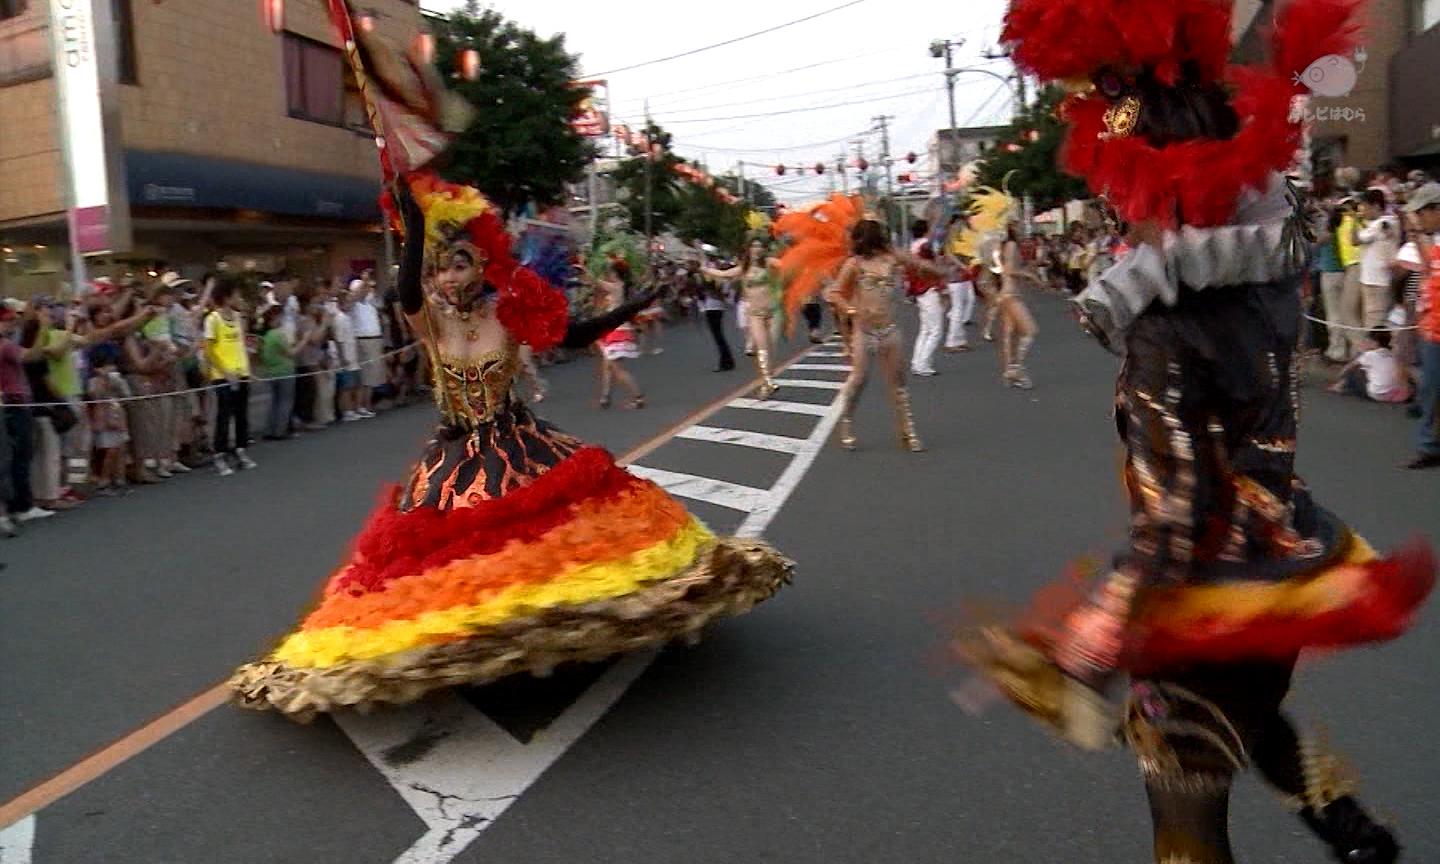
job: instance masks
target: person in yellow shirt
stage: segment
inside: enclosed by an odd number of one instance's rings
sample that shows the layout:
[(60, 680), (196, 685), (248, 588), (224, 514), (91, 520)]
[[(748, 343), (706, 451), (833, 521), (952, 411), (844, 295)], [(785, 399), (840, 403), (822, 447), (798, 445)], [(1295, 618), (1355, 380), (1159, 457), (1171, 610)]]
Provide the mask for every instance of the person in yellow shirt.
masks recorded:
[(217, 398), (217, 413), (214, 439), (215, 465), (220, 476), (230, 476), (236, 467), (247, 469), (256, 467), (256, 463), (246, 454), (245, 446), (249, 436), (248, 410), (251, 372), (244, 318), (236, 308), (236, 292), (234, 283), (223, 276), (217, 283), (212, 294), (215, 309), (206, 316), (204, 323), (204, 347), (203, 358), (208, 379), (215, 387)]
[(1343, 284), (1337, 308), (1326, 310), (1328, 320), (1341, 326), (1335, 329), (1341, 334), (1340, 343), (1343, 352), (1332, 347), (1336, 360), (1347, 361), (1358, 354), (1358, 342), (1364, 334), (1362, 330), (1363, 294), (1360, 276), (1361, 250), (1354, 238), (1357, 228), (1364, 224), (1358, 214), (1353, 200), (1347, 198), (1340, 203), (1341, 219), (1335, 235), (1336, 253), (1344, 273)]

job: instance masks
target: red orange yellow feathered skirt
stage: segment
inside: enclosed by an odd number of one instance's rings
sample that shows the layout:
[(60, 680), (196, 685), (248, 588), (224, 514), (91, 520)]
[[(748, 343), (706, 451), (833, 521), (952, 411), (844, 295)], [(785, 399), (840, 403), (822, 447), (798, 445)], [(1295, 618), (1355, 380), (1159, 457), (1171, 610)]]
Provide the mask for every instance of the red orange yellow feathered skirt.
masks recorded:
[(592, 661), (694, 633), (717, 616), (741, 613), (774, 594), (791, 576), (792, 563), (763, 543), (717, 537), (658, 486), (622, 470), (607, 452), (559, 433), (519, 406), (473, 433), (443, 433), (433, 441), (407, 484), (372, 514), (347, 559), (326, 583), (316, 607), (263, 660), (241, 667), (230, 680), (237, 700), (247, 707), (277, 709), (299, 719), (346, 706), (409, 702), (438, 687), (486, 682), (524, 670), (542, 674), (563, 661)]

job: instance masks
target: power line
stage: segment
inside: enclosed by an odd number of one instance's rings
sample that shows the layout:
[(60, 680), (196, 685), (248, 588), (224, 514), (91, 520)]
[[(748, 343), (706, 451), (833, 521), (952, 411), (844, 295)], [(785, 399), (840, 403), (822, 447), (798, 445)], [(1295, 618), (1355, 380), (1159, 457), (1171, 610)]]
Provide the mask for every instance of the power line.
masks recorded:
[(866, 0), (851, 0), (849, 2), (797, 19), (727, 40), (676, 54), (587, 75), (586, 77), (597, 78), (689, 56), (726, 46), (793, 26), (866, 2)]
[(865, 98), (830, 104), (750, 114), (707, 118), (684, 118), (677, 120), (667, 120), (666, 125), (761, 118), (851, 106), (906, 97), (916, 95), (929, 94), (934, 91), (930, 88), (926, 88), (881, 96)]
[[(901, 45), (857, 55), (847, 55), (831, 59), (747, 77), (717, 82), (679, 90), (663, 92), (646, 97), (635, 97), (619, 100), (619, 104), (640, 103), (648, 99), (702, 92), (732, 85), (772, 79), (779, 76), (835, 64), (868, 58), (901, 50), (910, 50), (911, 46)], [(688, 98), (676, 101), (692, 101)]]
[(888, 79), (869, 81), (818, 90), (745, 100), (729, 103), (722, 103), (693, 108), (677, 109), (662, 109), (653, 113), (664, 113), (667, 117), (677, 114), (684, 114), (721, 108), (755, 104), (770, 101), (801, 98), (831, 93), (855, 91), (873, 85), (890, 84), (919, 79), (936, 77), (938, 73), (931, 71)]
[(767, 154), (796, 151), (828, 146), (847, 142), (852, 140), (861, 133), (857, 132), (852, 134), (829, 140), (798, 145), (779, 147), (740, 148), (712, 146), (701, 143), (697, 143), (692, 139), (672, 142), (674, 146), (682, 146), (690, 148), (721, 153), (752, 154)]

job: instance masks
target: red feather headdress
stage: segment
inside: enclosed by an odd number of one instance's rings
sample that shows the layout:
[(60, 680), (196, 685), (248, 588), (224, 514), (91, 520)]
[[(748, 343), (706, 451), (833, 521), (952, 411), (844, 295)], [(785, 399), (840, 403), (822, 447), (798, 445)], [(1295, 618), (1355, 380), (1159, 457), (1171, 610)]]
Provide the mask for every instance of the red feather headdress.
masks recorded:
[(1149, 68), (1162, 83), (1175, 84), (1185, 64), (1192, 64), (1203, 81), (1225, 83), (1240, 121), (1240, 131), (1230, 140), (1190, 140), (1158, 147), (1139, 137), (1102, 137), (1111, 103), (1097, 91), (1070, 96), (1060, 110), (1071, 127), (1061, 158), (1064, 169), (1085, 179), (1093, 192), (1106, 196), (1125, 221), (1157, 220), (1169, 226), (1180, 212), (1187, 224), (1203, 227), (1227, 223), (1244, 188), (1263, 190), (1271, 173), (1289, 167), (1302, 141), (1301, 118), (1291, 103), (1306, 92), (1299, 75), (1318, 57), (1351, 52), (1358, 40), (1360, 0), (1291, 0), (1278, 13), (1268, 33), (1270, 59), (1267, 65), (1229, 66), (1230, 0), (1175, 0), (1162, 4), (1138, 0), (1012, 0), (1003, 32), (1017, 64), (1045, 80), (1069, 80)]

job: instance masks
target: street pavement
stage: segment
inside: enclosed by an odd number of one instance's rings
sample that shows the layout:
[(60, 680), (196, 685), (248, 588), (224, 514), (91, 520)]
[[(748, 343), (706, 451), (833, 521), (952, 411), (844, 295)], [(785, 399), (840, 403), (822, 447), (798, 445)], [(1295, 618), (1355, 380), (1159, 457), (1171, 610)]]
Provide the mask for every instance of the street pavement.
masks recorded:
[[(859, 418), (860, 451), (845, 453), (829, 442), (838, 390), (842, 362), (833, 348), (790, 343), (776, 355), (801, 358), (770, 405), (734, 392), (753, 372), (714, 373), (709, 337), (683, 323), (666, 332), (665, 353), (633, 363), (650, 400), (644, 411), (591, 409), (595, 372), (589, 359), (546, 370), (552, 390), (539, 412), (567, 430), (623, 454), (680, 425), (685, 430), (635, 461), (720, 532), (758, 531), (798, 562), (797, 583), (749, 615), (716, 625), (698, 645), (442, 695), (410, 708), (302, 725), (225, 706), (198, 713), (142, 751), (0, 833), (0, 864), (306, 862), (1090, 862), (1149, 861), (1146, 809), (1134, 762), (1122, 751), (1087, 756), (1057, 743), (1001, 705), (976, 718), (956, 709), (948, 693), (965, 675), (940, 659), (944, 625), (968, 598), (1017, 602), (1080, 555), (1105, 555), (1122, 543), (1125, 521), (1110, 405), (1116, 361), (1076, 331), (1056, 299), (1033, 298), (1041, 336), (1032, 356), (1033, 392), (1001, 388), (992, 347), (938, 359), (939, 376), (911, 381), (924, 454), (900, 452), (881, 382), (871, 382)], [(262, 467), (225, 479), (199, 474), (50, 519), (0, 547), (0, 764), (0, 806), (209, 689), (292, 626), (387, 483), (400, 478), (435, 421), (431, 408), (418, 406), (253, 452)], [(1439, 633), (1433, 614), (1396, 644), (1306, 662), (1291, 707), (1353, 762), (1367, 802), (1396, 824), (1410, 861), (1440, 861), (1440, 826), (1433, 820)], [(1396, 410), (1307, 389), (1299, 465), (1317, 495), (1384, 548), (1440, 523), (1438, 475), (1401, 472), (1413, 425)], [(1243, 861), (1303, 864), (1325, 860), (1320, 848), (1269, 793), (1248, 779), (1239, 784), (1232, 822)]]

